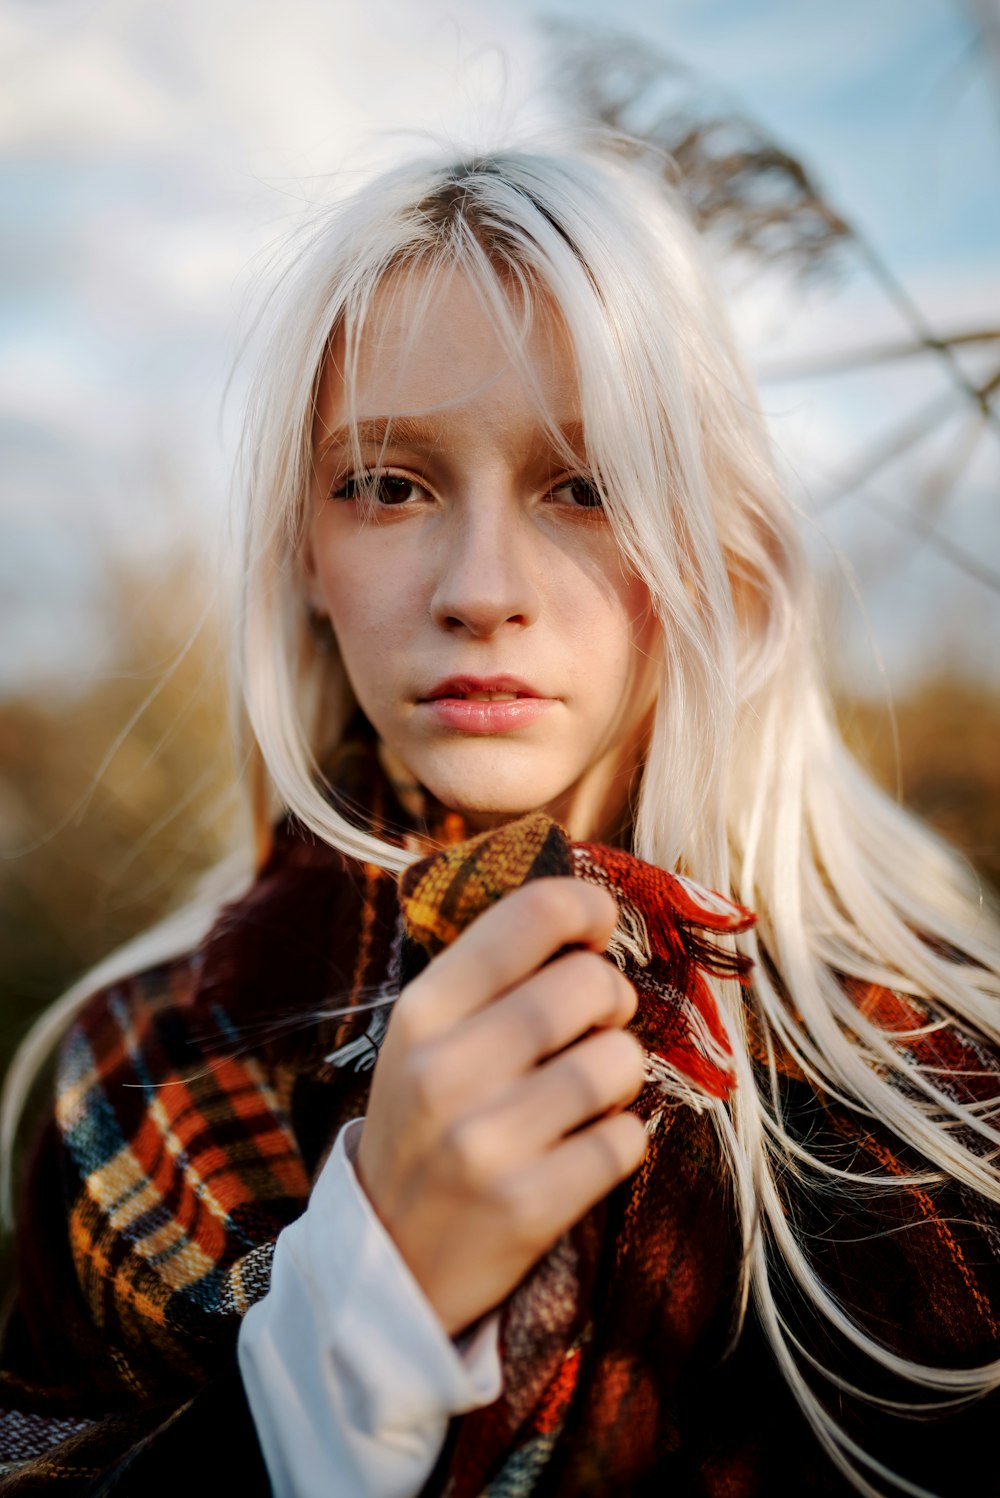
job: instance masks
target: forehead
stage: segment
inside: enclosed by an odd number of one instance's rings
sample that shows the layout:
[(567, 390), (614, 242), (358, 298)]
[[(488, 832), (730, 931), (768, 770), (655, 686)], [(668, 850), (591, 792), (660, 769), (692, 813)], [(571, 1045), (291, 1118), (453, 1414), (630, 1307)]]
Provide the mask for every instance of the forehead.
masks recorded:
[(341, 327), (334, 336), (321, 374), (317, 403), (317, 440), (349, 419), (359, 421), (403, 415), (456, 416), (473, 408), (479, 420), (524, 417), (530, 411), (544, 423), (564, 428), (579, 423), (579, 390), (571, 341), (562, 318), (548, 293), (507, 286), (498, 277), (489, 285), (481, 285), (462, 270), (393, 270), (382, 280), (360, 325)]

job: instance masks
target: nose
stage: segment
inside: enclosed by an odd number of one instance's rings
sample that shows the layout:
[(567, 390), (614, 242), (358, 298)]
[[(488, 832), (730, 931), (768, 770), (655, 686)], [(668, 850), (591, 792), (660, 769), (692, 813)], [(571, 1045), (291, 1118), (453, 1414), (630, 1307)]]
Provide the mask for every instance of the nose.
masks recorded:
[(472, 501), (454, 510), (443, 535), (439, 536), (440, 551), (431, 606), (432, 617), (444, 630), (465, 631), (478, 638), (489, 638), (507, 626), (528, 627), (538, 616), (537, 541), (518, 506), (505, 502), (499, 494), (483, 491)]

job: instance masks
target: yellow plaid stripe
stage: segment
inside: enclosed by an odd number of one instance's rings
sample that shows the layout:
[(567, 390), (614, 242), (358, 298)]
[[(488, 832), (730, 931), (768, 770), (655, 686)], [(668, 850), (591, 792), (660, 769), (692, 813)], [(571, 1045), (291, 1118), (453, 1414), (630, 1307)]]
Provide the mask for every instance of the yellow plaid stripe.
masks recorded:
[(553, 826), (551, 819), (539, 812), (497, 830), (485, 832), (452, 849), (445, 849), (418, 869), (411, 884), (404, 879), (402, 889), (404, 914), (410, 936), (434, 953), (444, 948), (481, 913), (504, 894), (524, 883)]

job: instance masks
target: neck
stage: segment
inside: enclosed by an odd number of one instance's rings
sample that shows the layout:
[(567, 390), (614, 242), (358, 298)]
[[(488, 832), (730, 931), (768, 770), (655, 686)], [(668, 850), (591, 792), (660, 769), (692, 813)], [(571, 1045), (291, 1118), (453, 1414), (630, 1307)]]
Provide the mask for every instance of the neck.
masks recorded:
[(446, 842), (504, 825), (530, 812), (544, 811), (563, 827), (573, 841), (597, 841), (613, 847), (629, 848), (631, 837), (631, 793), (636, 774), (636, 759), (620, 752), (606, 756), (554, 801), (543, 807), (526, 806), (515, 811), (488, 812), (444, 805), (416, 780), (408, 768), (381, 739), (377, 746), (378, 759), (400, 805), (417, 824), (442, 830)]

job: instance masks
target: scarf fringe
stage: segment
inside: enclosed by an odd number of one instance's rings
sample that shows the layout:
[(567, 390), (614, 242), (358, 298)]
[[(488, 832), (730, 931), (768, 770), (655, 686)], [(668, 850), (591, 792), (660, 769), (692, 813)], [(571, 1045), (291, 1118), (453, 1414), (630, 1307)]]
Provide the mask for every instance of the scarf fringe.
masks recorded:
[(633, 978), (641, 996), (637, 1028), (647, 1050), (648, 1077), (662, 1093), (701, 1109), (707, 1098), (722, 1100), (730, 1095), (735, 1085), (732, 1049), (712, 979), (749, 984), (753, 962), (747, 955), (718, 944), (718, 938), (737, 935), (755, 923), (754, 913), (687, 877), (669, 873), (599, 844), (576, 844), (571, 851), (578, 876), (607, 888), (619, 902), (620, 918), (607, 952), (625, 974)]

